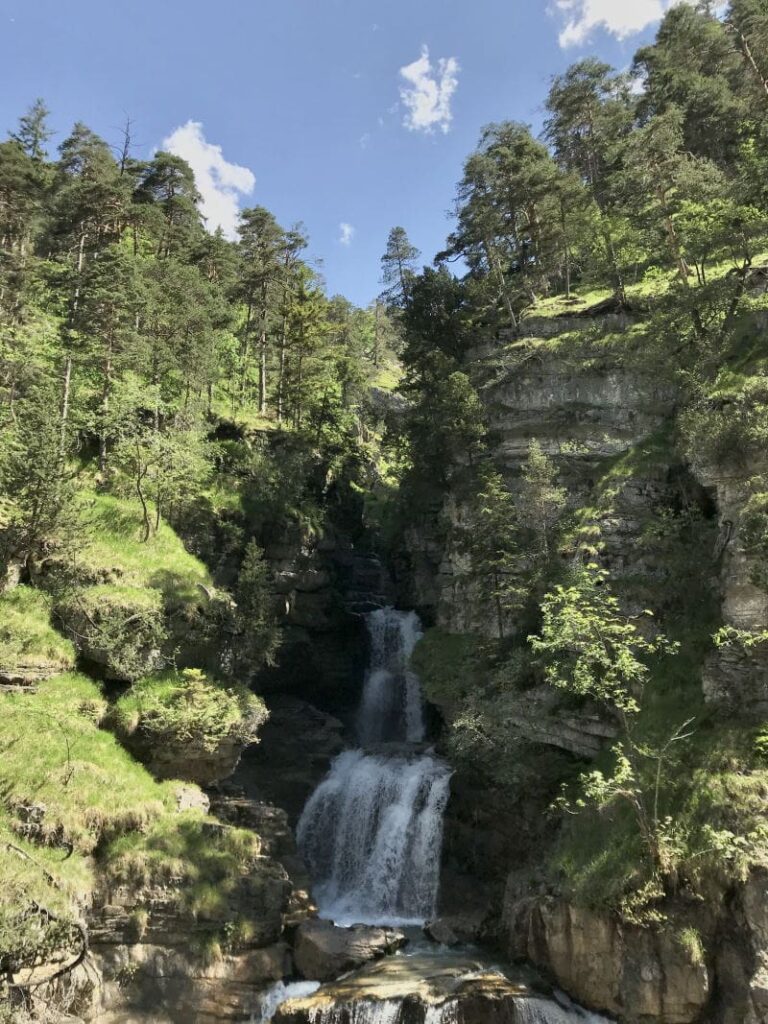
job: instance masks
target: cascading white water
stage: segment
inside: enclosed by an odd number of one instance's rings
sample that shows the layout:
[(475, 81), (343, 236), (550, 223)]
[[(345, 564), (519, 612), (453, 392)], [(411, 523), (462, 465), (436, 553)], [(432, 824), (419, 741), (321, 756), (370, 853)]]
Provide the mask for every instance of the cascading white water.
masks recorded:
[(607, 1018), (583, 1009), (574, 1004), (567, 1008), (549, 999), (537, 998), (523, 998), (515, 1002), (516, 1019), (522, 1024), (610, 1024)]
[[(374, 1001), (363, 1000), (345, 1005), (342, 1009), (344, 1024), (398, 1024), (402, 1008), (402, 1002), (388, 1000)], [(311, 1011), (309, 1017), (311, 1024), (336, 1024), (340, 1019), (339, 1006), (319, 1007)]]
[(432, 915), (437, 897), (443, 814), (448, 796), (449, 771), (446, 765), (431, 755), (419, 756), (368, 754), (361, 750), (343, 752), (308, 802), (298, 825), (297, 840), (315, 883), (314, 894), (322, 915), (340, 923), (419, 924)]
[(290, 999), (303, 998), (312, 995), (319, 989), (321, 983), (312, 981), (296, 982), (286, 984), (282, 981), (278, 981), (263, 993), (259, 1001), (258, 1008), (251, 1017), (251, 1024), (264, 1024), (271, 1021), (280, 1005)]
[[(343, 751), (308, 801), (297, 826), (297, 843), (313, 877), (313, 891), (321, 916), (342, 925), (361, 923), (397, 926), (425, 923), (436, 911), (444, 813), (449, 793), (450, 768), (430, 752), (420, 752), (426, 731), (419, 678), (410, 667), (410, 657), (421, 634), (418, 616), (388, 608), (372, 612), (367, 618), (371, 655), (357, 720), (358, 737), (363, 748)], [(404, 999), (363, 998), (326, 1001), (303, 1010), (309, 1024), (400, 1024), (406, 1012)], [(517, 1024), (607, 1024), (603, 1019), (574, 1007), (566, 1009), (553, 1000), (523, 996), (514, 998), (508, 1020)], [(462, 1020), (461, 1000), (452, 996), (444, 1001), (423, 1005), (423, 1024), (455, 1024)], [(408, 1003), (406, 1020), (418, 1021), (419, 1009)]]
[[(444, 810), (448, 800), (449, 768), (430, 753), (417, 754), (402, 746), (392, 753), (352, 750), (341, 753), (306, 805), (297, 827), (297, 841), (314, 881), (314, 893), (321, 915), (339, 923), (420, 924), (434, 914), (437, 896)], [(425, 730), (420, 682), (408, 662), (421, 633), (417, 615), (388, 608), (372, 612), (367, 618), (371, 655), (358, 717), (358, 731), (362, 744), (393, 742), (415, 744), (423, 741)]]
[(357, 723), (359, 741), (364, 745), (390, 741), (422, 742), (425, 734), (423, 704), (419, 679), (410, 667), (411, 655), (422, 634), (418, 617), (414, 611), (407, 613), (390, 608), (382, 608), (367, 615), (367, 625), (370, 642), (370, 664), (366, 677)]

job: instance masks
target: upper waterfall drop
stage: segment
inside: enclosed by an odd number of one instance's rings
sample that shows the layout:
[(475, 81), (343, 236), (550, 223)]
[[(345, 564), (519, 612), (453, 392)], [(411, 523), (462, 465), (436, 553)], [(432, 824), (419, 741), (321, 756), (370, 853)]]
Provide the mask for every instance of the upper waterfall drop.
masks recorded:
[(363, 746), (387, 741), (423, 742), (425, 734), (424, 710), (419, 679), (410, 667), (410, 658), (422, 633), (418, 617), (415, 612), (404, 612), (388, 607), (371, 612), (366, 618), (370, 644), (370, 663), (366, 676), (357, 722), (358, 739)]

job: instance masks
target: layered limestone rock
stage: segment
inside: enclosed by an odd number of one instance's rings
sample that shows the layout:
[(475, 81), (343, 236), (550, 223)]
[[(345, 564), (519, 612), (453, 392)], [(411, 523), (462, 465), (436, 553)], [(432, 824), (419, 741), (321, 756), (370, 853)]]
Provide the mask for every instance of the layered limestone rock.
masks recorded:
[[(258, 857), (228, 884), (224, 902), (213, 912), (184, 910), (183, 889), (172, 883), (136, 888), (124, 885), (98, 892), (88, 915), (90, 960), (100, 975), (100, 984), (94, 988), (91, 1006), (81, 1012), (87, 1021), (147, 1021), (147, 1013), (159, 1011), (172, 1024), (247, 1020), (258, 1004), (258, 991), (289, 973), (291, 962), (288, 947), (283, 939), (283, 916), (288, 908), (291, 884), (282, 865), (266, 857)], [(229, 924), (239, 918), (249, 921), (248, 936), (226, 946)], [(212, 958), (204, 952), (211, 941), (225, 942), (224, 950)]]
[[(519, 486), (520, 473), (533, 437), (557, 464), (559, 483), (567, 488), (570, 508), (594, 503), (595, 487), (609, 460), (621, 457), (641, 446), (668, 422), (676, 396), (676, 388), (629, 364), (620, 346), (600, 348), (599, 338), (607, 333), (621, 333), (632, 326), (630, 319), (618, 314), (586, 321), (581, 318), (535, 318), (524, 322), (524, 337), (505, 345), (504, 339), (474, 351), (467, 368), (477, 386), (486, 411), (495, 460), (513, 494)], [(499, 626), (494, 611), (479, 599), (471, 581), (467, 556), (453, 538), (461, 533), (466, 512), (451, 494), (442, 509), (426, 510), (423, 519), (414, 521), (406, 535), (408, 595), (425, 616), (450, 632), (499, 636)], [(628, 574), (644, 570), (637, 547), (638, 523), (655, 505), (674, 499), (679, 487), (673, 464), (643, 464), (640, 458), (624, 469), (617, 504), (603, 525), (607, 562)], [(542, 341), (579, 328), (581, 335), (558, 348)], [(513, 619), (503, 622), (504, 635), (514, 635), (519, 625)]]
[[(719, 532), (715, 553), (720, 559), (721, 610), (723, 623), (738, 630), (759, 633), (768, 628), (768, 592), (753, 582), (755, 563), (745, 549), (742, 518), (745, 506), (752, 493), (750, 480), (766, 472), (765, 463), (752, 461), (748, 466), (735, 461), (729, 466), (698, 463), (695, 467), (698, 476), (715, 494), (718, 512)], [(709, 658), (703, 677), (704, 694), (708, 702), (740, 716), (761, 720), (768, 715), (768, 650), (764, 643), (747, 648), (737, 642), (718, 648)]]
[(672, 935), (664, 931), (621, 924), (609, 915), (554, 899), (529, 898), (509, 901), (505, 911), (510, 957), (525, 958), (543, 970), (575, 999), (595, 1009), (630, 1020), (646, 1021), (655, 1024), (693, 1024), (708, 1004), (712, 989), (712, 982), (706, 965)]
[(321, 987), (316, 993), (304, 998), (290, 999), (279, 1007), (274, 1018), (275, 1024), (348, 1024), (353, 1021), (363, 1024), (501, 1024), (530, 1024), (538, 1020), (562, 1024), (578, 1017), (545, 1015), (548, 1008), (556, 1013), (559, 1007), (532, 991), (523, 974), (516, 980), (490, 969), (481, 962), (456, 954), (447, 953), (440, 956), (421, 955), (389, 958), (350, 974), (336, 982)]

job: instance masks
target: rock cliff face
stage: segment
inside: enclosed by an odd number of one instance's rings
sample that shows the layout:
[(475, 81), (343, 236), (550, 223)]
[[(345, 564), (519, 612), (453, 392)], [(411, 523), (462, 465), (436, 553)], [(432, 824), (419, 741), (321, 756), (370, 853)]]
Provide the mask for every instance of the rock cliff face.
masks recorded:
[[(532, 437), (555, 462), (570, 508), (590, 508), (601, 533), (600, 561), (610, 570), (627, 611), (674, 611), (676, 569), (658, 525), (685, 508), (693, 516), (700, 544), (697, 559), (708, 601), (721, 604), (723, 621), (740, 629), (763, 630), (768, 619), (768, 596), (752, 582), (752, 565), (742, 542), (741, 517), (748, 494), (748, 480), (765, 467), (736, 467), (730, 472), (704, 465), (691, 465), (676, 452), (672, 432), (677, 396), (674, 388), (640, 372), (619, 340), (634, 327), (626, 317), (601, 318), (590, 324), (582, 320), (528, 320), (519, 339), (477, 346), (467, 366), (487, 411), (496, 461), (514, 494)], [(512, 958), (527, 959), (583, 1004), (626, 1020), (682, 1024), (702, 1021), (765, 1022), (766, 1016), (765, 890), (763, 876), (753, 876), (745, 886), (714, 896), (705, 909), (672, 908), (668, 928), (643, 928), (623, 925), (611, 915), (576, 906), (557, 896), (551, 879), (532, 892), (530, 880), (547, 837), (540, 821), (545, 807), (526, 804), (525, 793), (506, 803), (494, 799), (492, 812), (485, 815), (477, 794), (482, 782), (460, 771), (454, 776), (446, 823), (445, 910), (469, 901), (488, 910), (479, 933), (498, 937)], [(430, 510), (409, 530), (402, 595), (445, 632), (498, 637), (498, 622), (467, 582), (466, 556), (454, 540), (465, 513), (452, 493), (441, 508)], [(599, 708), (564, 706), (558, 695), (542, 684), (508, 698), (503, 708), (511, 742), (559, 749), (581, 760), (591, 761), (616, 732)], [(709, 658), (702, 681), (705, 699), (727, 713), (758, 720), (768, 715), (768, 658), (759, 647), (745, 651), (725, 646)], [(688, 925), (702, 938), (708, 954), (678, 939)], [(502, 919), (493, 912), (507, 877)], [(477, 884), (473, 896), (461, 889), (469, 876)], [(520, 627), (512, 620), (504, 625), (505, 636)], [(450, 706), (440, 712), (450, 722)]]
[(509, 953), (514, 958), (525, 958), (556, 979), (576, 1000), (610, 1014), (656, 1024), (686, 1024), (697, 1019), (709, 1001), (712, 983), (707, 967), (671, 936), (651, 929), (622, 926), (608, 915), (552, 899), (508, 900), (505, 921), (509, 937)]
[[(471, 351), (468, 366), (486, 408), (495, 460), (503, 468), (506, 481), (514, 493), (532, 439), (537, 438), (544, 452), (557, 460), (560, 481), (567, 486), (572, 507), (595, 500), (596, 484), (607, 460), (617, 459), (644, 444), (667, 424), (676, 396), (673, 388), (627, 365), (621, 357), (600, 354), (599, 339), (609, 331), (626, 330), (631, 326), (625, 318), (600, 319), (590, 327), (588, 340), (567, 348), (567, 355), (542, 344), (542, 340), (574, 328), (570, 320), (527, 320), (524, 332), (538, 335)], [(489, 608), (481, 606), (466, 578), (466, 557), (458, 551), (453, 535), (464, 517), (461, 507), (450, 494), (442, 510), (428, 510), (422, 520), (413, 524), (407, 538), (410, 569), (405, 581), (413, 602), (429, 619), (452, 633), (471, 632), (497, 637), (499, 628)], [(648, 570), (635, 543), (639, 518), (656, 504), (675, 500), (680, 488), (679, 474), (684, 467), (667, 462), (644, 465), (639, 460), (628, 468), (604, 526), (608, 566), (629, 573)], [(510, 620), (505, 631), (515, 631), (516, 623)]]
[[(729, 467), (700, 463), (695, 466), (697, 474), (716, 496), (719, 527), (718, 552), (721, 558), (720, 582), (722, 622), (740, 630), (761, 632), (768, 621), (768, 593), (753, 583), (754, 561), (744, 549), (743, 512), (751, 493), (750, 480), (765, 472), (765, 464), (749, 460), (746, 464), (735, 459)], [(737, 644), (720, 648), (711, 656), (705, 670), (703, 683), (706, 700), (730, 713), (759, 721), (768, 716), (768, 653), (761, 644), (746, 650)]]
[(363, 613), (391, 602), (393, 594), (387, 574), (376, 556), (357, 552), (348, 536), (328, 526), (322, 536), (308, 535), (297, 528), (288, 530), (282, 538), (267, 545), (264, 554), (274, 574), (276, 607), (283, 630), (283, 641), (276, 668), (260, 675), (259, 689), (266, 694), (286, 692), (309, 701), (327, 711), (338, 712), (353, 707), (357, 697), (357, 684), (365, 664), (365, 633), (362, 620)]

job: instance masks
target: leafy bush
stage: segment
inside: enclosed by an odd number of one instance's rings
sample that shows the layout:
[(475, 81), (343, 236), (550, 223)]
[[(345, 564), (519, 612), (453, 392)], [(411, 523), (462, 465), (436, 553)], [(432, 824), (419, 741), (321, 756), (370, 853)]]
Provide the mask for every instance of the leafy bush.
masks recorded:
[(57, 604), (56, 611), (66, 630), (85, 657), (98, 664), (103, 665), (109, 678), (130, 681), (161, 666), (164, 660), (163, 649), (168, 638), (163, 608), (162, 595), (155, 589), (121, 584), (103, 584), (72, 591)]
[(140, 730), (143, 736), (159, 743), (170, 739), (176, 746), (191, 742), (213, 752), (224, 739), (233, 739), (244, 744), (254, 740), (259, 726), (266, 720), (267, 711), (262, 699), (240, 684), (225, 685), (206, 676), (199, 669), (186, 669), (181, 672), (170, 671), (139, 681), (118, 701), (110, 717), (119, 733), (129, 736)]

